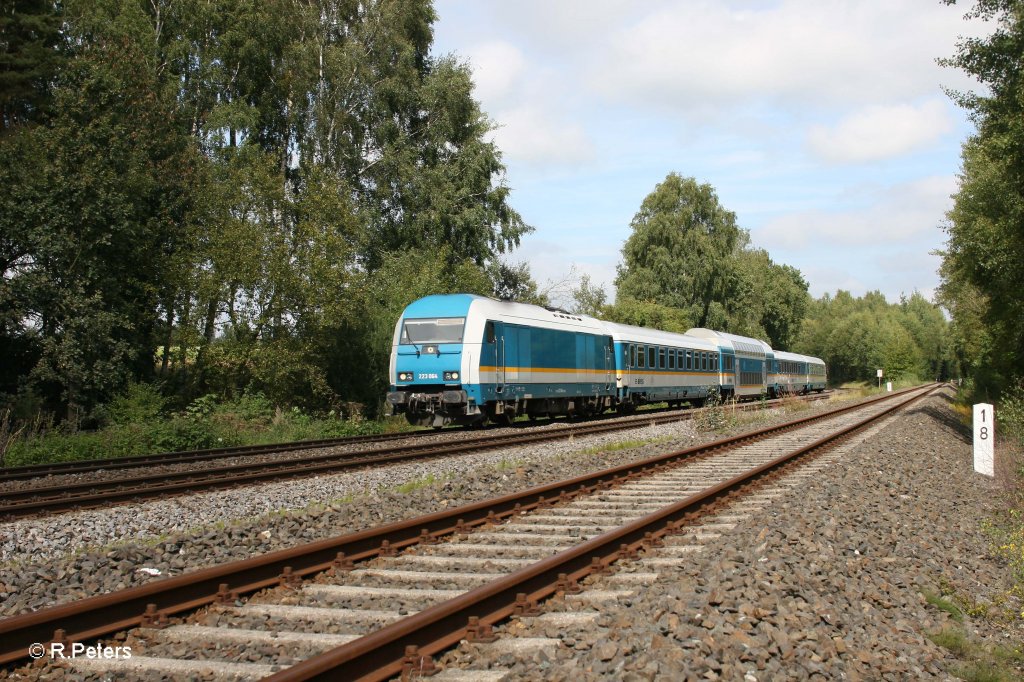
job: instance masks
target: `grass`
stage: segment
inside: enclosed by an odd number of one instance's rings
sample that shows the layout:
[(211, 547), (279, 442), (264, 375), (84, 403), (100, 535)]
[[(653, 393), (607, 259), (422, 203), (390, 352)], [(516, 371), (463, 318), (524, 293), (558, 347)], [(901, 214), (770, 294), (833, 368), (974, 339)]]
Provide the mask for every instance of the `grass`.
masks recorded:
[(964, 618), (964, 613), (958, 606), (945, 596), (932, 592), (934, 591), (926, 590), (922, 593), (925, 598), (927, 603), (950, 615), (953, 620), (958, 623), (962, 623)]
[(410, 480), (404, 483), (394, 487), (395, 491), (402, 494), (407, 494), (423, 488), (431, 486), (443, 480), (431, 473), (423, 477)]
[(960, 663), (952, 667), (948, 672), (968, 682), (1010, 682), (1020, 679), (1019, 667), (1024, 664), (1024, 652), (999, 645), (987, 646), (973, 639), (962, 629), (958, 627), (944, 629), (928, 636), (934, 643), (947, 650), (959, 659)]
[[(1024, 444), (1018, 434), (1024, 433), (1024, 410), (1017, 409), (1023, 396), (1011, 390), (996, 407), (996, 416), (1005, 435), (996, 439), (996, 487), (1001, 510), (982, 522), (982, 529), (989, 540), (991, 553), (1002, 560), (1007, 569), (1006, 582), (1009, 587), (995, 595), (991, 603), (978, 602), (973, 596), (958, 593), (947, 583), (939, 585), (943, 595), (924, 594), (928, 603), (948, 613), (958, 625), (968, 618), (976, 621), (988, 621), (996, 630), (1005, 630), (1007, 625), (1024, 620)], [(933, 642), (946, 649), (960, 660), (949, 672), (969, 682), (1001, 682), (1021, 679), (1024, 668), (1024, 644), (1014, 648), (997, 645), (987, 645), (972, 638), (964, 627), (956, 626), (929, 635)], [(966, 427), (971, 428), (973, 419), (972, 404), (978, 401), (966, 384), (950, 407)]]
[(634, 439), (626, 440), (579, 450), (576, 454), (591, 455), (626, 450), (651, 445), (659, 444), (676, 440), (672, 437), (659, 437), (648, 439)]
[(503, 472), (516, 469), (522, 466), (526, 463), (526, 460), (517, 458), (515, 459), (510, 459), (503, 457), (496, 467), (499, 472)]
[(341, 418), (333, 412), (322, 415), (312, 415), (295, 408), (286, 410), (276, 407), (260, 395), (220, 402), (209, 396), (198, 399), (181, 412), (165, 412), (159, 396), (148, 395), (148, 404), (139, 398), (126, 409), (108, 408), (103, 429), (76, 431), (37, 422), (30, 428), (12, 424), (0, 417), (0, 465), (7, 467), (137, 455), (172, 451), (321, 439), (406, 430), (410, 427), (392, 420), (373, 421)]

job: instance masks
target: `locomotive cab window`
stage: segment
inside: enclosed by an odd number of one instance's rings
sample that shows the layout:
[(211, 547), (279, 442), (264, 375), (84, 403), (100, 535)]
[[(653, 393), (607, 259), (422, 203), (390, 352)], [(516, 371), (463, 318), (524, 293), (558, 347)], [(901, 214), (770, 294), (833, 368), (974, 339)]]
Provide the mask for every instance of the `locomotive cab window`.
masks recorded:
[(406, 319), (403, 325), (399, 343), (407, 345), (413, 344), (444, 343), (462, 343), (465, 317), (451, 318)]

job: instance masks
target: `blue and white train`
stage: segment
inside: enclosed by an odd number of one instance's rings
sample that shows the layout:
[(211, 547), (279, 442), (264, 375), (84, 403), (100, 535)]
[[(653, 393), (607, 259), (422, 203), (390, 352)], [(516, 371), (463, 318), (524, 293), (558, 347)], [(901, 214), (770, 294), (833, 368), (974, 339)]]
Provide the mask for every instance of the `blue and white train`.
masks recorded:
[(396, 324), (389, 369), (391, 386), (386, 398), (394, 414), (405, 414), (411, 424), (437, 427), (488, 421), (507, 423), (522, 414), (531, 416), (588, 415), (614, 409), (625, 412), (650, 402), (702, 404), (711, 393), (727, 398), (745, 398), (824, 390), (826, 382), (825, 364), (818, 358), (772, 350), (764, 341), (698, 328), (679, 334), (613, 323), (532, 305), (498, 301), (471, 294), (432, 295), (409, 304)]

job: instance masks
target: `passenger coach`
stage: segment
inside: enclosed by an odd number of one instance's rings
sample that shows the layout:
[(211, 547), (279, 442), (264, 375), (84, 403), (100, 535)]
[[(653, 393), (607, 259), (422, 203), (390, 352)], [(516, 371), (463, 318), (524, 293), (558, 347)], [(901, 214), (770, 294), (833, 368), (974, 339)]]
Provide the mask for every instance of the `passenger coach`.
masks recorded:
[(620, 410), (630, 410), (643, 403), (666, 401), (673, 407), (683, 402), (702, 403), (710, 393), (719, 391), (721, 382), (719, 349), (713, 344), (692, 336), (608, 322), (604, 322), (603, 327), (611, 333), (615, 345), (617, 398)]
[(703, 339), (715, 345), (726, 359), (723, 365), (723, 395), (741, 398), (755, 398), (767, 392), (768, 380), (768, 364), (774, 359), (774, 352), (768, 344), (757, 339), (701, 328), (692, 328), (686, 334)]

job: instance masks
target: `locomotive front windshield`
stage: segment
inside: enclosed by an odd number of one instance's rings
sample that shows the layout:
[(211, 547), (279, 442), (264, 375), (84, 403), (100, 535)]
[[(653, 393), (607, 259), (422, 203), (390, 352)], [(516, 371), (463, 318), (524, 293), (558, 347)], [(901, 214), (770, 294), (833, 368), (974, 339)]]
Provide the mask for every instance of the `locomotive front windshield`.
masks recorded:
[(408, 319), (404, 321), (400, 339), (401, 345), (417, 344), (462, 343), (465, 317), (453, 318)]

